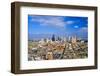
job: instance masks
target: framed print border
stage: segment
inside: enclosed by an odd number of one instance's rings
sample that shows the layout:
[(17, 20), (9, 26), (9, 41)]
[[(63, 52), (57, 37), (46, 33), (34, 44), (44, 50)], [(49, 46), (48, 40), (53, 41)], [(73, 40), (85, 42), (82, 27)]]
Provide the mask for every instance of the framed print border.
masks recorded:
[[(98, 34), (97, 27), (97, 7), (89, 6), (85, 6), (69, 5), (54, 4), (40, 3), (36, 3), (20, 2), (15, 2), (11, 3), (11, 72), (16, 74), (31, 73), (47, 72), (52, 72), (61, 71), (65, 71), (80, 70), (93, 69), (97, 69), (97, 53), (98, 55), (97, 50), (97, 32)], [(53, 9), (54, 8), (59, 10), (59, 8), (62, 9), (72, 9), (76, 10), (74, 9), (85, 10), (93, 10), (95, 14), (94, 17), (95, 15), (94, 20), (94, 27), (95, 25), (94, 30), (94, 52), (95, 50), (94, 55), (94, 64), (93, 66), (89, 65), (91, 66), (81, 66), (75, 67), (77, 66), (73, 67), (68, 67), (54, 68), (38, 69), (33, 69), (21, 70), (20, 67), (20, 30), (21, 32), (20, 27), (20, 9), (22, 6), (29, 7), (38, 7), (45, 8), (49, 8)]]

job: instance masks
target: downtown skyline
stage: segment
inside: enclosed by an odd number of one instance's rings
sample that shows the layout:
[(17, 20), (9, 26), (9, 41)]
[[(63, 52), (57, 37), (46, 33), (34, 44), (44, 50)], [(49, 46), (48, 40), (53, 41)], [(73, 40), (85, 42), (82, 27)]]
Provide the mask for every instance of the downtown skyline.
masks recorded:
[(37, 40), (40, 36), (40, 38), (44, 38), (47, 37), (47, 38), (52, 36), (53, 34), (57, 36), (67, 37), (70, 36), (77, 36), (78, 38), (87, 39), (88, 37), (88, 17), (81, 17), (65, 16), (55, 16), (39, 15), (28, 15), (28, 38), (29, 40), (37, 38)]

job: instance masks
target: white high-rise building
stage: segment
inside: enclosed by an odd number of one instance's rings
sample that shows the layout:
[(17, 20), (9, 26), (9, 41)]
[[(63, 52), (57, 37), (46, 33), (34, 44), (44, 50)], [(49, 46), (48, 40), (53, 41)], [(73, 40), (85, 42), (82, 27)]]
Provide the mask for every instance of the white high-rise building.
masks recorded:
[(64, 42), (68, 41), (67, 40), (66, 37), (63, 38)]
[(68, 40), (69, 41), (71, 41), (71, 37), (69, 35)]
[(44, 42), (44, 39), (42, 39), (38, 42), (41, 44), (44, 44), (45, 40)]
[(75, 35), (74, 38), (73, 36), (71, 41), (72, 43), (76, 43), (77, 41), (77, 39)]

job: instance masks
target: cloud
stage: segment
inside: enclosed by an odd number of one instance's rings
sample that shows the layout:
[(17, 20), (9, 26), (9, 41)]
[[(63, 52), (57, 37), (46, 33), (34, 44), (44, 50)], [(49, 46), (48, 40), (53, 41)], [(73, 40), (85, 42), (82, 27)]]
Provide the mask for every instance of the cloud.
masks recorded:
[(74, 28), (79, 28), (79, 26), (74, 26)]
[(83, 27), (79, 29), (79, 32), (85, 33), (88, 32), (88, 27)]
[(52, 26), (61, 27), (65, 27), (67, 25), (73, 24), (75, 22), (73, 21), (64, 21), (64, 17), (59, 17), (55, 16), (57, 17), (53, 16), (32, 16), (32, 20), (30, 21), (37, 22), (41, 25), (44, 26)]
[(57, 17), (56, 18), (52, 17), (53, 18), (48, 18), (47, 20), (45, 19), (41, 24), (45, 26), (51, 26), (64, 27), (66, 25), (64, 21), (63, 22), (63, 18)]
[(82, 27), (81, 30), (86, 31), (89, 29), (86, 27)]
[(67, 25), (72, 24), (75, 22), (73, 21), (67, 21), (66, 24), (69, 24)]

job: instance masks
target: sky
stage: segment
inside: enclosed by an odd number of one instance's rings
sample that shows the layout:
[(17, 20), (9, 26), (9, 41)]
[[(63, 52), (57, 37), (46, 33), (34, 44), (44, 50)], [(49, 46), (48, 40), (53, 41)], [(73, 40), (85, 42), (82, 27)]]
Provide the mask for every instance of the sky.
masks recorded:
[(48, 35), (52, 35), (54, 34), (58, 36), (62, 36), (66, 37), (71, 36), (76, 36), (80, 38), (87, 38), (88, 34), (88, 17), (83, 17), (67, 16), (59, 16), (43, 15), (28, 15), (28, 35), (29, 39), (36, 38), (34, 37), (38, 38), (39, 36), (42, 37), (44, 35), (48, 37), (50, 36)]

